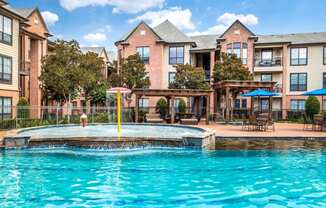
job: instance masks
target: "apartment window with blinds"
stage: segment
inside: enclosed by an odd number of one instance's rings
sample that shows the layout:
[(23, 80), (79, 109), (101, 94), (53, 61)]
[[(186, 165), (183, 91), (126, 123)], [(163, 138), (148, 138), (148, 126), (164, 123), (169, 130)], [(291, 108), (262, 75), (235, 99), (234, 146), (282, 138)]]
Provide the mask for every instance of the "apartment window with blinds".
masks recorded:
[(291, 110), (297, 111), (301, 111), (305, 109), (305, 100), (296, 99), (292, 99), (290, 102), (290, 106)]
[(272, 74), (270, 73), (263, 73), (265, 74), (261, 74), (261, 81), (271, 82), (272, 80)]
[(291, 65), (307, 65), (308, 59), (307, 48), (291, 48), (291, 54), (290, 52), (291, 60)]
[(170, 65), (179, 64), (184, 64), (184, 47), (170, 47), (169, 50), (169, 63)]
[(323, 76), (323, 88), (326, 88), (326, 73), (324, 71)]
[(138, 47), (136, 48), (137, 52), (145, 64), (148, 64), (149, 62), (149, 47)]
[(139, 98), (139, 107), (142, 108), (148, 108), (149, 106), (149, 99), (145, 98), (141, 98), (140, 100)]
[(232, 54), (232, 43), (228, 44), (227, 45), (227, 54)]
[(242, 63), (246, 65), (248, 62), (248, 44), (246, 43), (242, 43)]
[(307, 89), (307, 73), (291, 73), (290, 76), (290, 91), (306, 91)]
[(323, 64), (326, 65), (326, 46), (324, 46), (323, 49)]
[(233, 52), (236, 56), (237, 58), (241, 58), (241, 43), (237, 42), (235, 43), (233, 43)]
[(0, 16), (0, 42), (6, 43), (7, 44), (11, 44), (12, 42), (12, 19), (9, 18), (5, 16), (1, 15)]
[(8, 119), (12, 118), (12, 98), (10, 97), (0, 97), (0, 115), (2, 120), (4, 119)]
[(0, 83), (5, 84), (11, 84), (12, 80), (12, 59), (11, 57), (3, 56), (0, 55)]
[(174, 82), (175, 80), (176, 72), (169, 72), (168, 77), (168, 83), (170, 84)]

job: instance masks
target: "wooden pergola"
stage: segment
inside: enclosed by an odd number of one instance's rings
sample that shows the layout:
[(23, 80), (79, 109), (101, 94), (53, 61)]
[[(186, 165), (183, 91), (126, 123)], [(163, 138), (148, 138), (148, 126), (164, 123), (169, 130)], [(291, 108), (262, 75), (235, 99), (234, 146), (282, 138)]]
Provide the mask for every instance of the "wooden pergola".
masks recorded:
[(174, 101), (176, 97), (194, 97), (195, 99), (197, 112), (199, 112), (199, 98), (202, 97), (206, 97), (207, 100), (206, 105), (206, 124), (209, 124), (210, 106), (210, 96), (213, 91), (214, 90), (207, 90), (187, 89), (133, 89), (133, 91), (132, 91), (135, 95), (136, 96), (135, 117), (136, 122), (140, 121), (139, 120), (139, 99), (144, 96), (147, 97), (165, 97), (167, 101), (168, 105), (168, 109), (170, 110), (170, 101), (172, 106), (171, 111), (171, 123), (174, 123), (174, 119), (175, 111), (173, 105), (174, 107)]
[[(215, 83), (212, 85), (215, 92), (214, 95), (216, 102), (217, 102), (217, 93), (221, 95), (223, 90), (225, 90), (225, 98), (226, 96), (225, 102), (226, 100), (225, 110), (226, 110), (225, 115), (227, 122), (230, 118), (230, 112), (232, 100), (232, 97), (230, 100), (230, 91), (234, 89), (236, 89), (240, 91), (250, 90), (261, 89), (265, 89), (271, 91), (273, 90), (277, 82), (263, 81), (259, 81), (247, 80), (243, 81), (235, 80), (224, 80), (226, 81), (222, 81)], [(270, 98), (269, 104), (271, 109), (272, 98), (270, 96), (269, 100)], [(251, 98), (251, 109), (253, 109), (253, 101)], [(215, 106), (214, 112), (215, 111), (217, 111), (217, 103), (214, 106)]]

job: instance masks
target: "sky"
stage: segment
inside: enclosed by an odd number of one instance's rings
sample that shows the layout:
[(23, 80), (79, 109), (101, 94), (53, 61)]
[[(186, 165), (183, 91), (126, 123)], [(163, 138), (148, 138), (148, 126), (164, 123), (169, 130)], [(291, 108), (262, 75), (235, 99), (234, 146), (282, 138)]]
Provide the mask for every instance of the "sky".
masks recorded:
[(53, 39), (78, 40), (81, 46), (103, 46), (111, 50), (116, 50), (114, 43), (116, 41), (135, 26), (142, 20), (148, 23), (149, 25), (154, 26), (168, 19), (184, 32), (190, 35), (213, 34), (221, 34), (234, 20), (239, 19), (255, 33), (260, 35), (267, 34), (281, 34), (307, 32), (326, 32), (326, 0), (7, 0), (11, 6), (19, 8), (27, 8), (38, 7), (46, 21), (50, 31), (53, 35)]

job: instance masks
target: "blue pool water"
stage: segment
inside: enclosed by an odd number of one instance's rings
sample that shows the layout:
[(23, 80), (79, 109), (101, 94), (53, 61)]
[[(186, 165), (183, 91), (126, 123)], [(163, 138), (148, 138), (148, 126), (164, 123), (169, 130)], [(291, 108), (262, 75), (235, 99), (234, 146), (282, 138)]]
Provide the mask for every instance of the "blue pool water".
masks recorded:
[(178, 149), (101, 150), (91, 150), (69, 149), (36, 149), (0, 151), (0, 207), (125, 207), (157, 207), (195, 207), (274, 207), (326, 207), (326, 155), (324, 151), (313, 150), (309, 151), (302, 150), (280, 151), (219, 151), (209, 152), (200, 150)]

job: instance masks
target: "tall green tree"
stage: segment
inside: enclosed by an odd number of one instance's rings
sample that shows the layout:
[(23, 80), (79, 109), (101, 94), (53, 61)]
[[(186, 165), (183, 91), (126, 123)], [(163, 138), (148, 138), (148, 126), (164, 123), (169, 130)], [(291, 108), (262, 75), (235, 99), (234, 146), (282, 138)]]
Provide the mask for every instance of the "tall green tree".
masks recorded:
[(55, 100), (59, 103), (63, 104), (69, 100), (75, 98), (78, 94), (79, 79), (78, 76), (78, 70), (80, 59), (81, 54), (78, 42), (74, 41), (57, 40), (53, 52), (45, 57), (42, 61), (42, 70), (39, 79), (41, 82), (41, 87), (44, 92), (44, 99), (46, 100), (51, 99)]
[(189, 64), (184, 64), (186, 65), (177, 65), (176, 68), (176, 73), (174, 82), (170, 83), (169, 88), (172, 89), (208, 89), (210, 88), (209, 84), (205, 81), (205, 75), (204, 70), (203, 68), (195, 67)]

